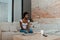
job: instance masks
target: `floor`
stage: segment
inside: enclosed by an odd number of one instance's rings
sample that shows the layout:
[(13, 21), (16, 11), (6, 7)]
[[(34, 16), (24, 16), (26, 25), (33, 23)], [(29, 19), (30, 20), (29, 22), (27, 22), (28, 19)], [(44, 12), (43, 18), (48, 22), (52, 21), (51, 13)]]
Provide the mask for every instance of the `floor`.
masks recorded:
[(49, 35), (46, 37), (45, 37), (38, 33), (38, 34), (26, 35), (22, 36), (24, 35), (14, 35), (13, 39), (15, 40), (19, 39), (18, 40), (22, 39), (23, 40), (60, 40), (60, 36), (53, 35)]

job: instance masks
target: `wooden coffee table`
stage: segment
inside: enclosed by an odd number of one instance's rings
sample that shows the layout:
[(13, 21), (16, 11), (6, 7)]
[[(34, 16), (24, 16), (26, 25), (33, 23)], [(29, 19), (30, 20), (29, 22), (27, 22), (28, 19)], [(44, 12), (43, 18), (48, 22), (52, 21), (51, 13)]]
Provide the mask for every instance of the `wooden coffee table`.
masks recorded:
[[(35, 33), (37, 34), (25, 35), (15, 35), (13, 36), (13, 40), (57, 40), (57, 39), (60, 40), (60, 37), (60, 36), (50, 35), (48, 35), (48, 37), (41, 36), (41, 34)], [(58, 39), (58, 38), (59, 38), (59, 39)]]

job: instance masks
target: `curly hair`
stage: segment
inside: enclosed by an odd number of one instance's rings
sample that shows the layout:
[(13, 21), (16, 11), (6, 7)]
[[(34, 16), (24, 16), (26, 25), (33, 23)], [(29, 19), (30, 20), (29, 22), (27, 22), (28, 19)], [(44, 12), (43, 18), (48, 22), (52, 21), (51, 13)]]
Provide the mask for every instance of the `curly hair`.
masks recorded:
[(28, 14), (30, 14), (28, 12), (24, 12), (23, 14), (23, 18)]

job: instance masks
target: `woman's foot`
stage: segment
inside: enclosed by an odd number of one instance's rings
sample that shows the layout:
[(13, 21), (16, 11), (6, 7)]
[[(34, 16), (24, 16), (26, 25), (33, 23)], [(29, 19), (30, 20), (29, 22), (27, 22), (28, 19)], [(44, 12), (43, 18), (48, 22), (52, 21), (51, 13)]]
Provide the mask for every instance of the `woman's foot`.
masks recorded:
[(45, 34), (42, 35), (45, 37), (47, 37), (47, 35)]

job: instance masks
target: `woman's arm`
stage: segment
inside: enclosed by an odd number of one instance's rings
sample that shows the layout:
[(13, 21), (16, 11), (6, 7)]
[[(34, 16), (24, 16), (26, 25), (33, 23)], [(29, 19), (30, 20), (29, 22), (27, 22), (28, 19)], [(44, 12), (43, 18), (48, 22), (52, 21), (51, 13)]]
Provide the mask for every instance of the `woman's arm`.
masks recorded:
[(30, 20), (28, 20), (27, 30), (28, 29), (30, 29)]
[(30, 29), (30, 23), (28, 23), (27, 28), (28, 32)]
[(20, 26), (22, 30), (23, 29), (22, 24), (22, 22), (20, 22)]

